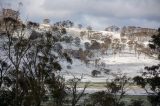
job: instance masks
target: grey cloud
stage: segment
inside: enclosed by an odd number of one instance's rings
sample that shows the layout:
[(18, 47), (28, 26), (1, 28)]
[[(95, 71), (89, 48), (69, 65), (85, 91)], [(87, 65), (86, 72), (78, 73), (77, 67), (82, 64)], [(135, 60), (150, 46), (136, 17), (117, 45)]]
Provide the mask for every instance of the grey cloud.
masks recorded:
[(160, 17), (159, 11), (160, 9), (160, 2), (156, 0), (91, 0), (54, 0), (48, 0), (51, 2), (46, 1), (44, 2), (43, 7), (45, 10), (67, 10), (72, 12), (73, 14), (77, 12), (84, 14), (89, 14), (97, 16), (111, 16), (119, 18), (134, 18), (144, 18), (148, 16), (156, 16)]
[[(57, 20), (70, 19), (76, 22), (77, 23), (81, 23), (95, 26), (96, 27), (105, 27), (105, 26), (113, 24), (121, 26), (126, 25), (135, 25), (147, 27), (159, 27), (160, 23), (160, 13), (159, 15), (160, 7), (160, 0), (4, 0), (6, 1), (14, 4), (16, 2), (14, 1), (19, 2), (20, 1), (24, 3), (23, 10), (22, 9), (23, 15), (23, 16), (27, 15), (30, 19), (36, 20), (37, 19), (50, 18), (50, 19), (55, 21)], [(37, 18), (40, 17), (42, 18)]]

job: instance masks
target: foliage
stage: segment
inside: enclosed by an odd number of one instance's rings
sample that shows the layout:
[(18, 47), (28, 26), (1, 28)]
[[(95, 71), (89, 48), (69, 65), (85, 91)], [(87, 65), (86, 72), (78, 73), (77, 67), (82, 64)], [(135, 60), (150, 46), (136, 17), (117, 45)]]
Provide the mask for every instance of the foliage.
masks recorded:
[[(160, 104), (160, 64), (156, 65), (150, 66), (146, 66), (144, 69), (146, 70), (143, 72), (142, 72), (141, 76), (137, 76), (133, 78), (134, 82), (138, 85), (140, 85), (144, 90), (145, 88), (145, 90), (148, 95), (148, 99), (152, 105), (153, 106), (159, 106)], [(160, 50), (159, 52), (160, 46), (160, 29), (159, 27), (157, 35), (153, 35), (151, 41), (149, 42), (151, 42), (149, 46), (150, 46), (151, 49), (155, 49), (160, 57)]]
[(4, 90), (0, 90), (0, 106), (13, 106), (13, 100), (15, 96), (15, 93), (12, 91)]
[(146, 90), (146, 92), (148, 95), (148, 99), (151, 103), (153, 106), (159, 106), (160, 104), (160, 75), (159, 77), (160, 73), (160, 65), (154, 65), (150, 67), (145, 67), (146, 72), (145, 70), (142, 74), (142, 76), (138, 76), (134, 77), (134, 79), (133, 80), (137, 83), (135, 84), (139, 85)]
[(101, 47), (100, 43), (96, 41), (95, 41), (91, 44), (90, 49), (96, 50), (94, 49), (100, 49)]
[[(40, 106), (42, 102), (48, 93), (49, 92), (51, 92), (52, 96), (56, 102), (57, 105), (60, 106), (62, 105), (64, 101), (63, 101), (67, 94), (66, 92), (65, 94), (66, 86), (64, 82), (61, 77), (57, 75), (57, 71), (61, 71), (62, 67), (59, 63), (58, 57), (65, 58), (68, 62), (72, 63), (72, 59), (70, 58), (68, 54), (64, 53), (61, 50), (63, 47), (57, 43), (58, 39), (55, 39), (56, 35), (55, 34), (62, 34), (60, 35), (66, 34), (66, 30), (65, 28), (59, 29), (55, 32), (54, 35), (50, 32), (40, 33), (36, 32), (33, 28), (32, 31), (31, 35), (28, 39), (24, 37), (25, 30), (18, 27), (12, 26), (10, 25), (14, 24), (18, 24), (14, 20), (10, 19), (5, 19), (6, 24), (6, 33), (8, 40), (7, 44), (6, 42), (7, 48), (3, 50), (6, 51), (8, 60), (10, 64), (8, 64), (4, 61), (0, 60), (1, 68), (0, 66), (1, 76), (1, 88), (0, 93), (1, 99), (0, 97), (1, 105), (3, 106), (7, 105), (7, 106), (11, 105), (20, 106)], [(57, 57), (53, 52), (52, 53), (53, 49), (52, 47), (56, 48), (57, 52), (61, 52), (62, 56), (59, 53)], [(30, 22), (29, 22), (30, 27), (35, 24)], [(14, 36), (14, 34), (16, 34), (16, 40)], [(6, 89), (1, 89), (4, 88)]]
[(73, 37), (71, 36), (65, 36), (61, 39), (67, 43), (72, 43), (73, 39)]
[(74, 25), (74, 23), (72, 21), (68, 20), (63, 20), (65, 21), (60, 21), (55, 23), (54, 25), (56, 26), (60, 26), (65, 27), (67, 28), (75, 26)]
[(95, 70), (94, 69), (91, 73), (93, 77), (95, 77), (102, 72)]
[(158, 32), (156, 35), (153, 35), (151, 40), (150, 41), (149, 47), (154, 50), (156, 50), (158, 54), (158, 58), (160, 59), (160, 29), (159, 27)]
[(143, 103), (144, 101), (140, 99), (139, 100), (137, 99), (132, 99), (130, 105), (128, 106), (144, 106)]
[(76, 46), (80, 46), (81, 41), (79, 37), (76, 37), (74, 40), (74, 42)]
[(84, 43), (86, 50), (89, 50), (90, 48), (90, 43), (88, 42), (86, 42)]
[(71, 106), (78, 106), (76, 105), (85, 94), (85, 91), (88, 86), (89, 83), (87, 81), (81, 91), (78, 90), (78, 87), (81, 82), (81, 81), (83, 77), (82, 75), (81, 78), (76, 78), (78, 77), (72, 76), (75, 78), (70, 79), (67, 81), (69, 86), (69, 91), (71, 95)]
[(129, 82), (130, 78), (128, 78), (124, 75), (119, 75), (115, 77), (112, 81), (108, 82), (107, 82), (106, 86), (107, 90), (103, 91), (96, 92), (90, 95), (91, 104), (94, 106), (123, 106), (125, 105), (123, 101), (122, 102), (122, 98), (125, 96), (126, 90), (127, 89), (125, 89), (128, 82)]
[(104, 91), (99, 91), (101, 92), (96, 92), (92, 94), (91, 95), (90, 97), (93, 102), (92, 104), (94, 104), (94, 106), (114, 106), (114, 102), (113, 95), (108, 93)]

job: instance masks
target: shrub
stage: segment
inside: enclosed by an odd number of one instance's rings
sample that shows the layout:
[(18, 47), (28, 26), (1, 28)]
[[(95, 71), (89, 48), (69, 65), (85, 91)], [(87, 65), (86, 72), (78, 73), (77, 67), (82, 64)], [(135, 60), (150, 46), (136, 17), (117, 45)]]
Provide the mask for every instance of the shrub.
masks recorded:
[(101, 72), (96, 70), (93, 70), (92, 72), (92, 76), (95, 77), (99, 74), (101, 74)]

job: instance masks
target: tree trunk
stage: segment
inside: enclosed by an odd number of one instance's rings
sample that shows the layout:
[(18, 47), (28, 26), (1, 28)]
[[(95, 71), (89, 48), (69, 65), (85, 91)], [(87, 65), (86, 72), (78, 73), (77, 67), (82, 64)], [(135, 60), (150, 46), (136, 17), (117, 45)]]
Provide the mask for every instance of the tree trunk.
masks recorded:
[(16, 92), (15, 97), (16, 95), (15, 102), (15, 106), (18, 106), (18, 71), (19, 73), (18, 68), (16, 68)]

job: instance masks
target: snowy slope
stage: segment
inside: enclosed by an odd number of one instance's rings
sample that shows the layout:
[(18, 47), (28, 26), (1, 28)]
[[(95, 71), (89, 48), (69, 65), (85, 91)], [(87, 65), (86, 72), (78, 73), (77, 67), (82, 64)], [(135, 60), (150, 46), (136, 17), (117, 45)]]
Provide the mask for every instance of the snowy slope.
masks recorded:
[[(111, 56), (106, 56), (100, 57), (102, 62), (106, 63), (106, 68), (111, 70), (111, 73), (119, 73), (117, 72), (125, 73), (127, 76), (132, 77), (133, 77), (140, 74), (141, 71), (144, 71), (144, 67), (146, 66), (150, 66), (158, 63), (159, 61), (148, 57), (142, 56), (141, 55), (139, 59), (133, 54), (126, 56), (115, 56), (117, 57)], [(88, 66), (86, 66), (83, 62), (79, 61), (81, 60), (73, 59), (73, 64), (70, 66), (73, 68), (69, 69), (65, 68), (67, 67), (68, 63), (62, 62), (62, 66), (63, 68), (62, 72), (64, 76), (66, 79), (74, 77), (73, 76), (73, 75), (77, 76), (81, 76), (83, 74), (84, 77), (83, 81), (98, 82), (105, 82), (106, 80), (107, 79), (112, 78), (112, 75), (107, 75), (103, 73), (97, 77), (92, 77), (91, 75), (91, 71), (95, 69), (98, 69), (92, 64), (91, 64)]]
[[(113, 78), (112, 74), (120, 72), (125, 73), (130, 77), (133, 77), (140, 74), (141, 71), (143, 71), (145, 66), (150, 66), (159, 63), (159, 61), (154, 58), (143, 56), (145, 55), (140, 55), (139, 59), (134, 53), (130, 53), (130, 52), (127, 47), (124, 54), (123, 52), (119, 54), (113, 55), (110, 52), (108, 55), (104, 55), (98, 54), (93, 58), (100, 58), (100, 62), (102, 62), (106, 64), (105, 68), (111, 70), (110, 74), (107, 75), (102, 72), (101, 73), (98, 77), (92, 77), (91, 72), (96, 69), (96, 70), (100, 70), (96, 67), (95, 67), (94, 63), (89, 64), (88, 66), (79, 60), (77, 59), (72, 58), (73, 62), (73, 64), (70, 64), (65, 61), (60, 61), (61, 64), (63, 69), (61, 73), (66, 79), (73, 78), (73, 74), (75, 76), (79, 76), (83, 75), (83, 81), (98, 82), (105, 82), (107, 78), (108, 79)], [(64, 49), (70, 49), (77, 50), (80, 48), (84, 49), (84, 43), (87, 42), (91, 42), (85, 36), (82, 40), (81, 38), (81, 43), (79, 47), (77, 47), (74, 43), (70, 44), (66, 43), (65, 42), (61, 43)], [(75, 37), (79, 37), (80, 30), (77, 28), (69, 28), (67, 29), (68, 35)], [(116, 32), (100, 31), (103, 35), (107, 35), (108, 34), (113, 36), (113, 38), (120, 38), (120, 33)], [(3, 45), (3, 43), (5, 40), (6, 39), (2, 38), (0, 40), (0, 45)], [(0, 53), (0, 57), (4, 57), (5, 55), (6, 54), (1, 51)], [(71, 65), (71, 69), (67, 69), (68, 64), (70, 67)], [(112, 50), (108, 51), (111, 52)], [(28, 35), (28, 33), (25, 34)], [(83, 31), (85, 30), (84, 28)]]
[[(102, 62), (106, 64), (105, 68), (111, 70), (111, 74), (107, 75), (102, 72), (101, 73), (98, 77), (92, 77), (91, 74), (92, 70), (97, 69), (95, 70), (99, 70), (93, 65), (95, 64), (89, 64), (91, 65), (87, 66), (82, 62), (79, 60), (73, 58), (73, 64), (71, 65), (65, 62), (61, 62), (63, 68), (62, 73), (66, 79), (73, 78), (73, 74), (75, 76), (81, 76), (83, 73), (83, 81), (98, 82), (105, 82), (107, 78), (108, 79), (113, 78), (112, 74), (120, 72), (125, 74), (130, 77), (133, 77), (140, 74), (141, 71), (144, 71), (144, 67), (146, 66), (150, 66), (159, 63), (159, 61), (154, 58), (148, 57), (142, 54), (139, 58), (132, 52), (129, 51), (129, 48), (125, 48), (125, 53), (123, 52), (119, 54), (113, 55), (111, 53), (107, 55), (97, 55), (96, 59), (97, 58), (100, 58), (100, 62)], [(116, 32), (100, 31), (103, 35), (107, 35), (108, 34), (113, 36), (113, 38), (120, 38), (120, 33)], [(72, 29), (67, 29), (70, 35), (72, 32), (73, 36), (78, 36), (80, 31), (81, 30), (74, 28), (70, 28)], [(81, 45), (79, 48), (84, 48), (84, 47), (83, 43), (87, 41), (87, 42), (91, 42), (88, 39), (84, 38), (85, 39), (81, 39)], [(78, 50), (78, 48), (74, 46), (73, 45), (69, 46), (67, 46), (67, 44), (62, 43), (65, 48), (68, 47), (74, 50), (74, 49)], [(71, 67), (71, 69), (67, 69), (67, 65), (70, 65)], [(108, 51), (111, 52), (112, 50)]]

